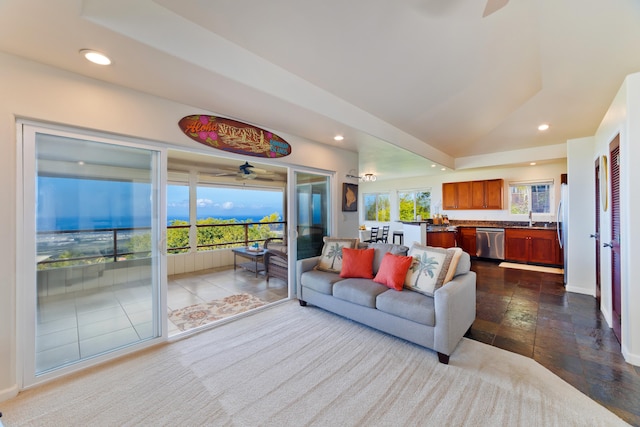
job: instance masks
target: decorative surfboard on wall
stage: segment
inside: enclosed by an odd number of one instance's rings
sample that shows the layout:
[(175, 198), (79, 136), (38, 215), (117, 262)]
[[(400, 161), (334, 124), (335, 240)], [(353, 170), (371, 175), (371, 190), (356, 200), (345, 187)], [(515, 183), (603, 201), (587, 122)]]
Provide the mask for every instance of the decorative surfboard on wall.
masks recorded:
[(178, 123), (181, 130), (188, 136), (201, 144), (225, 151), (259, 157), (277, 158), (286, 156), (291, 153), (291, 146), (281, 137), (271, 132), (252, 125), (229, 119), (206, 115), (192, 115), (182, 118)]

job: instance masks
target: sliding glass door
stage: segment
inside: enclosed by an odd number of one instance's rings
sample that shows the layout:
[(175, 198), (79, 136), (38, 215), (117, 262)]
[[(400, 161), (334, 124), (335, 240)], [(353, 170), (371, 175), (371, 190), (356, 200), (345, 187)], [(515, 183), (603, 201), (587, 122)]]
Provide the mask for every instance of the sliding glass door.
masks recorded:
[(297, 259), (309, 258), (320, 254), (323, 246), (323, 237), (329, 235), (330, 225), (329, 220), (330, 200), (329, 195), (330, 181), (328, 176), (300, 172), (296, 172), (295, 176), (296, 196), (296, 212)]
[(23, 129), (24, 239), (24, 323), (21, 329), (25, 330), (25, 386), (62, 369), (92, 360), (107, 358), (109, 354), (140, 345), (161, 336), (161, 257), (159, 245), (163, 228), (160, 200), (160, 179), (161, 151), (136, 143), (25, 125)]

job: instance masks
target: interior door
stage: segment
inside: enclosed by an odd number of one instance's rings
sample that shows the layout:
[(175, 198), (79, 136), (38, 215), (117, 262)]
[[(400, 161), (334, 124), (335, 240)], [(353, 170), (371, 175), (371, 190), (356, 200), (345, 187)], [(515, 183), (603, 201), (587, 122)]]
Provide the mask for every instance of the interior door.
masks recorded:
[(612, 305), (613, 327), (614, 332), (619, 341), (621, 341), (621, 315), (621, 262), (620, 239), (621, 228), (620, 217), (620, 163), (619, 136), (617, 136), (610, 144), (609, 148), (610, 154), (609, 158), (611, 191), (611, 258), (612, 280)]
[(328, 176), (299, 172), (295, 172), (296, 198), (296, 237), (297, 259), (304, 259), (320, 255), (323, 245), (323, 237), (329, 235), (330, 225), (329, 221), (330, 197), (330, 181)]
[(127, 352), (162, 336), (161, 286), (163, 275), (160, 247), (163, 217), (160, 201), (162, 152), (148, 146), (76, 132), (25, 125), (23, 131), (24, 242), (24, 310), (21, 318), (25, 351), (24, 384), (30, 385), (52, 377), (114, 356), (116, 352)]

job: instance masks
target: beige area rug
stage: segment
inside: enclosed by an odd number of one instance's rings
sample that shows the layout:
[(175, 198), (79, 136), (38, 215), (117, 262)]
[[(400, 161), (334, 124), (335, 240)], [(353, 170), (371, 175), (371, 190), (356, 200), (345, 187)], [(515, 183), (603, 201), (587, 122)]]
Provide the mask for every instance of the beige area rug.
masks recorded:
[(559, 268), (532, 265), (515, 263), (505, 262), (501, 262), (498, 267), (523, 270), (540, 272), (558, 274), (564, 274), (564, 270)]
[(252, 295), (245, 293), (226, 297), (222, 299), (194, 305), (179, 309), (173, 310), (169, 313), (169, 320), (177, 326), (182, 331), (191, 329), (234, 315), (265, 305), (267, 303)]
[(464, 338), (451, 357), (449, 365), (440, 364), (434, 352), (384, 334), (313, 307), (300, 307), (296, 301), (289, 301), (266, 309), (228, 324), (85, 371), (21, 393), (18, 397), (0, 404), (6, 426), (38, 425), (95, 426), (181, 425), (194, 426), (474, 426), (610, 426), (626, 425), (622, 420), (531, 359)]

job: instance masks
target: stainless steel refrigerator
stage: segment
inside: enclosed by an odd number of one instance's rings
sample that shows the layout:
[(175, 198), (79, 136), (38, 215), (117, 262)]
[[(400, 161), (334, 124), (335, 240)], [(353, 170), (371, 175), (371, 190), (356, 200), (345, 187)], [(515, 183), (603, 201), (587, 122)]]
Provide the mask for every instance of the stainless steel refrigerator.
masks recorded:
[(568, 263), (568, 189), (568, 185), (563, 183), (561, 186), (561, 193), (560, 200), (558, 204), (556, 223), (559, 244), (561, 249), (563, 250), (564, 258), (563, 268), (564, 270), (564, 284), (567, 285)]

